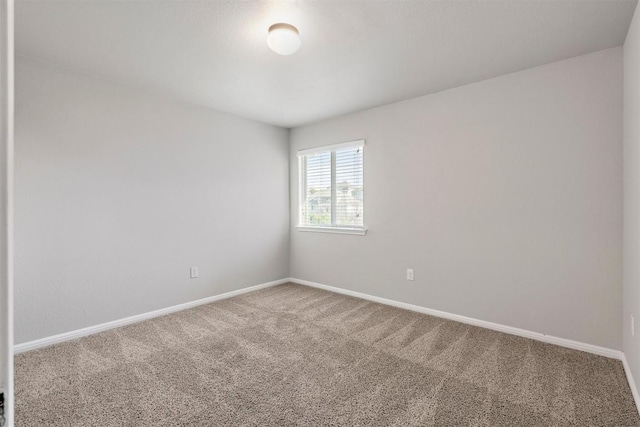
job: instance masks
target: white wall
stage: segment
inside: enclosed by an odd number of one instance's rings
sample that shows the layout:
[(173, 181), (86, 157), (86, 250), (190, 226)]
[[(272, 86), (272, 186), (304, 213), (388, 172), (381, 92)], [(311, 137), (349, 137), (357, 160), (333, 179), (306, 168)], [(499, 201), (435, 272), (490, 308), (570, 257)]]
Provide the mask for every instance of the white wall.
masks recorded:
[[(20, 343), (286, 277), (289, 271), (288, 160), (288, 131), (148, 93), (19, 57), (16, 72), (16, 242), (15, 341)], [(189, 280), (189, 266), (200, 266), (200, 279)]]
[[(618, 47), (504, 76), (463, 87), (346, 116), (292, 130), (290, 155), (291, 195), (291, 276), (303, 279), (618, 350), (622, 347), (620, 310), (622, 305), (622, 50)], [(365, 137), (365, 219), (369, 232), (365, 237), (296, 231), (298, 186), (297, 150)], [(405, 268), (415, 268), (415, 282), (405, 281)]]
[[(623, 320), (624, 352), (630, 366), (634, 379), (640, 382), (640, 8), (637, 8), (628, 34), (624, 46), (624, 259)], [(630, 319), (632, 314), (636, 320), (636, 336), (631, 336)]]
[(0, 2), (0, 159), (0, 390), (5, 395), (4, 407), (6, 426), (13, 426), (13, 356), (12, 351), (13, 329), (12, 290), (12, 258), (13, 250), (12, 241), (13, 155), (13, 96), (14, 4), (13, 0)]

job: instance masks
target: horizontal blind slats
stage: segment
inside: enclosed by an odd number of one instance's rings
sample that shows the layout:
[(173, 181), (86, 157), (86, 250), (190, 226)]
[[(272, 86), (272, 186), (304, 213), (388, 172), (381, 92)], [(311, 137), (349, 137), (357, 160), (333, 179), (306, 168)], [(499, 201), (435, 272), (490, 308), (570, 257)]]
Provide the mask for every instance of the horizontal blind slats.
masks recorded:
[(304, 157), (306, 176), (306, 190), (304, 195), (303, 216), (303, 221), (304, 225), (331, 225), (331, 153), (327, 151), (313, 154)]
[[(335, 157), (332, 171), (330, 150), (311, 153), (300, 157), (301, 161), (304, 162), (304, 191), (301, 209), (301, 225), (312, 225), (354, 227), (360, 227), (364, 226), (363, 217), (363, 146), (354, 145), (334, 149)], [(335, 218), (331, 219), (332, 203), (335, 203)], [(335, 200), (332, 201), (332, 183), (335, 183)]]
[(335, 160), (336, 206), (336, 223), (341, 225), (352, 226), (363, 226), (363, 187), (362, 183), (363, 171), (363, 147), (351, 147), (343, 149), (336, 150)]

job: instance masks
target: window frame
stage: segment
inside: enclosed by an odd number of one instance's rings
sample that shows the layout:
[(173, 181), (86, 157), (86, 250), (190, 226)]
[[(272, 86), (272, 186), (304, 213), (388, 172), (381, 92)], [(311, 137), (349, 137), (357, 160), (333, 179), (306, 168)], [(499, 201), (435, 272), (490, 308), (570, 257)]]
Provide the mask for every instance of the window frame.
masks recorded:
[[(295, 227), (300, 231), (362, 235), (366, 235), (367, 229), (364, 223), (364, 167), (365, 161), (364, 157), (365, 139), (360, 139), (342, 143), (300, 150), (297, 152), (298, 160), (298, 182), (299, 186), (298, 203), (298, 223)], [(343, 225), (335, 224), (337, 199), (336, 194), (336, 166), (335, 162), (336, 156), (336, 150), (354, 147), (362, 147), (363, 151), (362, 156), (362, 162), (363, 214), (363, 226)], [(325, 152), (330, 152), (331, 160), (331, 225), (310, 225), (302, 224), (304, 205), (306, 202), (307, 178), (305, 157), (311, 155)]]

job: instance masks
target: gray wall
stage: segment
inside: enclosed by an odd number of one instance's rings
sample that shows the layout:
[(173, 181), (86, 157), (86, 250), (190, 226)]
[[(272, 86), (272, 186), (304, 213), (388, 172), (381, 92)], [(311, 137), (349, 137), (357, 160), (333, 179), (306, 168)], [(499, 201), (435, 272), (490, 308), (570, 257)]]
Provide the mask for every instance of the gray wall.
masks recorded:
[[(616, 349), (622, 349), (622, 170), (622, 48), (615, 48), (435, 94), (291, 130), (289, 150), (285, 130), (202, 108), (23, 58), (17, 64), (16, 343), (20, 343), (288, 276), (309, 280), (490, 321)], [(297, 220), (297, 149), (367, 138), (365, 161), (367, 237), (289, 231), (289, 188), (292, 228)], [(188, 266), (200, 266), (200, 279), (188, 280)], [(404, 281), (405, 268), (415, 268), (416, 281)]]
[[(291, 197), (291, 276), (519, 328), (621, 350), (622, 258), (622, 49), (618, 47), (531, 69), (447, 91), (341, 117), (292, 130), (290, 155)], [(296, 231), (298, 186), (297, 150), (365, 137), (365, 219), (369, 232), (365, 237)], [(405, 268), (415, 268), (415, 282), (405, 281)]]
[[(624, 257), (623, 322), (624, 352), (636, 382), (640, 381), (640, 8), (637, 8), (624, 47)], [(632, 314), (635, 318), (636, 330), (635, 336), (631, 335), (630, 319)]]
[[(288, 134), (286, 130), (154, 95), (92, 77), (20, 58), (16, 70), (16, 243), (15, 342), (20, 343), (289, 276), (288, 155)], [(189, 280), (189, 266), (200, 266), (200, 279)]]

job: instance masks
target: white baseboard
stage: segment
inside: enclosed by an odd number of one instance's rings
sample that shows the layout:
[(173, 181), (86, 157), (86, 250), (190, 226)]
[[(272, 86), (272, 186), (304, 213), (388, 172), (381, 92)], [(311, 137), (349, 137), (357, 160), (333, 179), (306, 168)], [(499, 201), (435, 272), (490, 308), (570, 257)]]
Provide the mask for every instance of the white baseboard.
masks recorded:
[(113, 321), (64, 333), (15, 345), (13, 349), (16, 354), (71, 340), (168, 314), (232, 297), (246, 293), (290, 282), (321, 289), (425, 314), (527, 338), (568, 348), (587, 352), (602, 356), (621, 360), (637, 407), (640, 413), (640, 395), (625, 356), (621, 351), (575, 341), (477, 319), (375, 296), (309, 281), (295, 278), (285, 278), (193, 301)]
[[(40, 348), (138, 322), (205, 304), (229, 298), (257, 290), (290, 282), (330, 291), (425, 314), (523, 337), (620, 360), (627, 364), (621, 351), (539, 333), (455, 314), (358, 292), (295, 278), (286, 278), (253, 286), (149, 312), (120, 319), (48, 337), (14, 345), (14, 353), (19, 353)], [(625, 368), (630, 378), (630, 372), (625, 364)], [(634, 396), (637, 396), (637, 391), (634, 387)]]
[(640, 413), (640, 394), (637, 387), (629, 365), (625, 355), (623, 353), (622, 360), (628, 383), (631, 389), (638, 412)]
[(100, 324), (31, 341), (14, 345), (13, 349), (15, 354), (37, 349), (101, 332), (107, 330), (139, 322), (145, 320), (168, 314), (232, 297), (246, 293), (289, 282), (289, 279), (281, 279), (274, 281), (260, 284), (221, 294), (177, 305)]
[(295, 278), (289, 278), (290, 282), (326, 290), (367, 300), (412, 311), (418, 312), (467, 324), (527, 338), (568, 348), (587, 352), (614, 359), (623, 360), (623, 354), (621, 351), (580, 342), (504, 325), (428, 308), (375, 296)]

